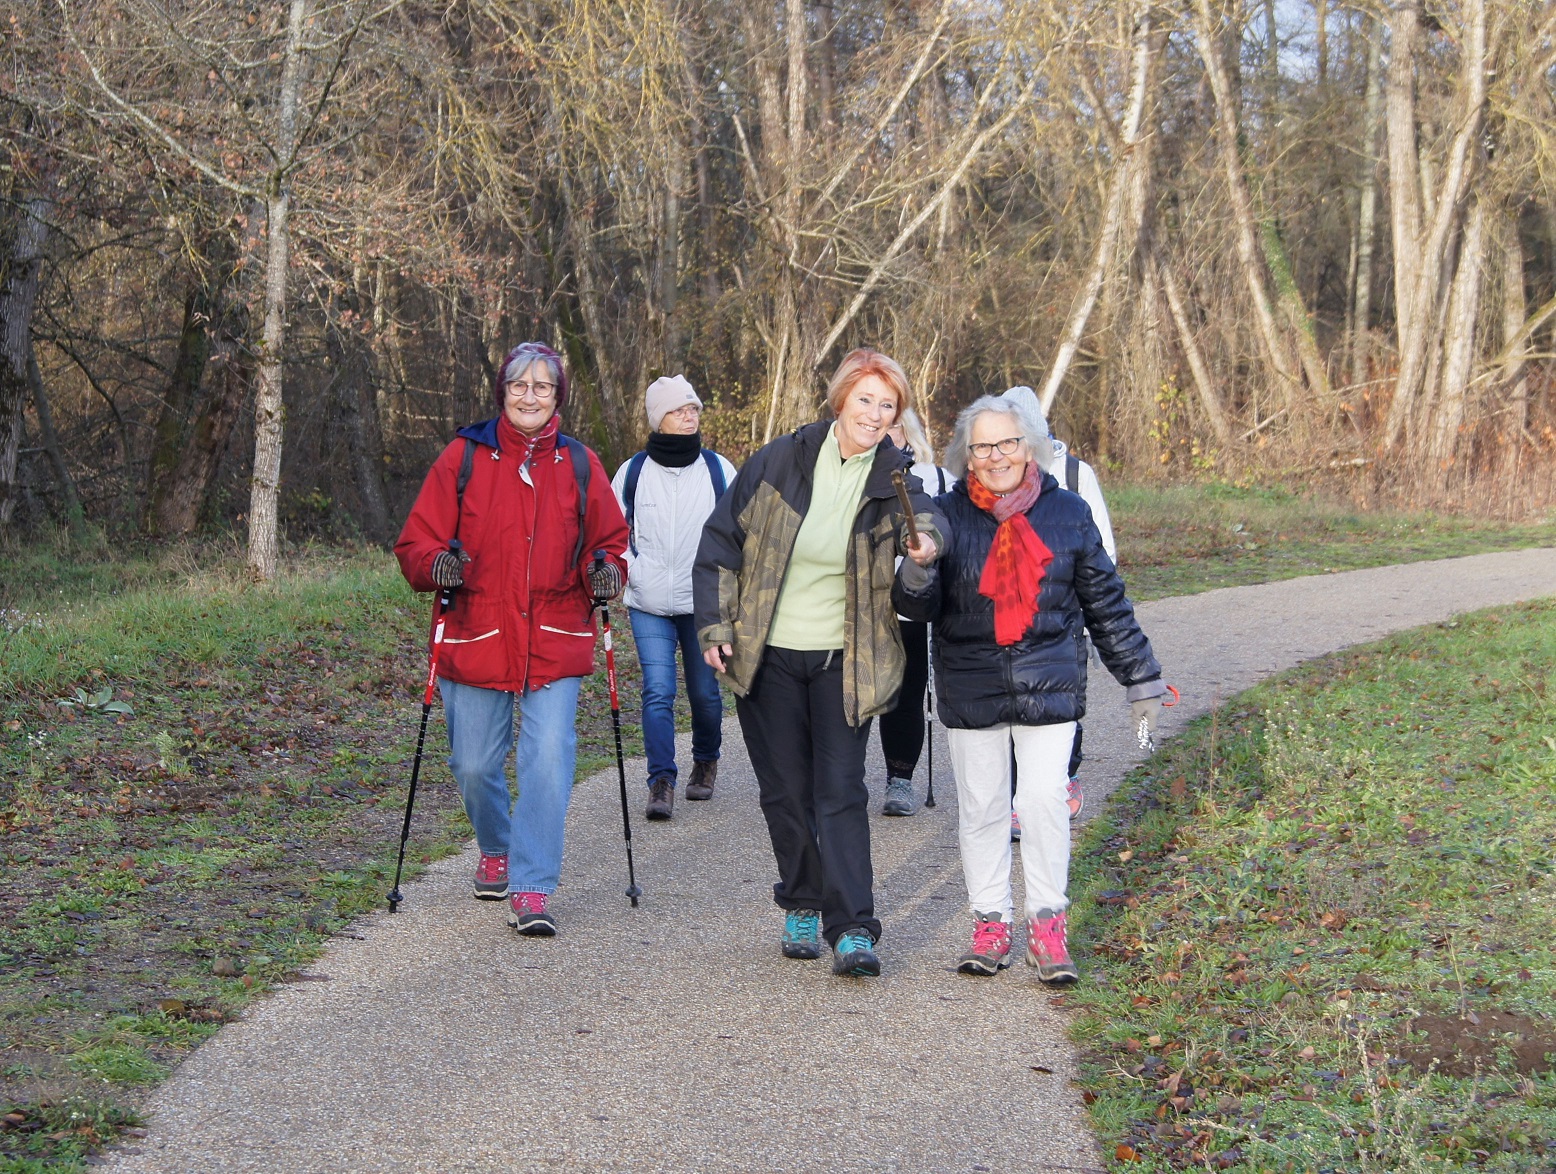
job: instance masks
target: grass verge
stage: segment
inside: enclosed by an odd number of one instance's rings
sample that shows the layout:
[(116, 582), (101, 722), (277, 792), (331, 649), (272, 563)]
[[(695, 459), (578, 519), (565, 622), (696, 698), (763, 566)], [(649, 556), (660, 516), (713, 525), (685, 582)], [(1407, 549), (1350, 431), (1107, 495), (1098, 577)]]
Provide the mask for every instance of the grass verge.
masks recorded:
[(1556, 604), (1550, 601), (1480, 614), (1328, 657), (1272, 680), (1200, 720), (1130, 777), (1088, 832), (1074, 865), (1075, 940), (1091, 944), (1086, 981), (1064, 1000), (1079, 1012), (1071, 1033), (1086, 1054), (1084, 1085), (1092, 1119), (1116, 1168), (1137, 1170), (1340, 1171), (1426, 1170), (1455, 1165), (1502, 1172), (1556, 1169), (1556, 756)]
[[(92, 601), (11, 615), (0, 649), (0, 1143), (0, 1172), (74, 1169), (95, 1148), (122, 1131), (137, 1131), (144, 1095), (188, 1051), (275, 983), (305, 980), (299, 973), (354, 916), (381, 906), (391, 880), (425, 677), (428, 599), (411, 594), (388, 557), (378, 552), (305, 559), (272, 586), (250, 586), (238, 571), (178, 575), (163, 561), (149, 583)], [(471, 835), (445, 764), (446, 738), (436, 713), (427, 743), (407, 864), (410, 873), (463, 845)], [(586, 681), (580, 705), (580, 778), (614, 764), (614, 745), (603, 668)], [(638, 668), (630, 637), (616, 642), (623, 697), (638, 697)], [(642, 753), (636, 707), (622, 717), (627, 754)]]
[(1308, 575), (1526, 547), (1556, 545), (1556, 516), (1523, 525), (1442, 515), (1358, 511), (1350, 503), (1276, 487), (1242, 487), (1221, 483), (1166, 487), (1106, 486), (1105, 492), (1120, 552), (1120, 566), (1133, 599), (1145, 600)]

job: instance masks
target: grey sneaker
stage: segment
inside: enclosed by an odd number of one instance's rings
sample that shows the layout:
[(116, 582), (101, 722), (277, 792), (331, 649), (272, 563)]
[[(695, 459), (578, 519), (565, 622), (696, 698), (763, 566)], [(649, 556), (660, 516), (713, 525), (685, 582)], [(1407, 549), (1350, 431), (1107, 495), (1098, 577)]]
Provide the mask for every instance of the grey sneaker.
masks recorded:
[(911, 816), (917, 812), (919, 805), (915, 796), (911, 780), (897, 777), (890, 777), (886, 788), (885, 799), (882, 809), (882, 814), (888, 816)]

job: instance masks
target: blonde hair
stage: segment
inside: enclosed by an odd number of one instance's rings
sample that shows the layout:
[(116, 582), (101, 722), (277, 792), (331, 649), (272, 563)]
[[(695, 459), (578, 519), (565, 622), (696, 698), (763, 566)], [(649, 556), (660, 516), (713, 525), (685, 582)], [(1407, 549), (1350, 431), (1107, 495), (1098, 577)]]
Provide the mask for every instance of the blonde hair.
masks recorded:
[(895, 395), (898, 402), (896, 420), (900, 420), (904, 413), (911, 410), (911, 394), (907, 378), (901, 366), (894, 360), (870, 348), (857, 348), (845, 356), (828, 385), (827, 402), (834, 416), (838, 415), (852, 390), (864, 378), (874, 376), (887, 385)]
[(912, 451), (916, 463), (935, 464), (933, 447), (928, 439), (921, 419), (913, 408), (909, 407), (901, 410), (897, 421), (902, 427), (907, 444)]

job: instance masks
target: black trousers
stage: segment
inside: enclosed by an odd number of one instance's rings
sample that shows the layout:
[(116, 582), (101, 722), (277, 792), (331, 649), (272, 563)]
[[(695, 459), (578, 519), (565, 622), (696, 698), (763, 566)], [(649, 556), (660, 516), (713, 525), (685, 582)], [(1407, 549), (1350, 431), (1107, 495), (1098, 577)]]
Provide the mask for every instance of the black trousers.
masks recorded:
[(879, 718), (880, 740), (889, 776), (912, 779), (923, 748), (926, 728), (924, 701), (928, 677), (928, 624), (914, 621), (898, 620), (906, 653), (906, 664), (902, 686), (895, 708)]
[(784, 910), (815, 909), (821, 912), (824, 936), (831, 945), (847, 930), (863, 928), (878, 940), (882, 929), (874, 911), (865, 758), (871, 723), (852, 729), (844, 718), (841, 652), (796, 651), (769, 647), (748, 696), (736, 699), (737, 713), (753, 768), (780, 878), (774, 886), (774, 900)]

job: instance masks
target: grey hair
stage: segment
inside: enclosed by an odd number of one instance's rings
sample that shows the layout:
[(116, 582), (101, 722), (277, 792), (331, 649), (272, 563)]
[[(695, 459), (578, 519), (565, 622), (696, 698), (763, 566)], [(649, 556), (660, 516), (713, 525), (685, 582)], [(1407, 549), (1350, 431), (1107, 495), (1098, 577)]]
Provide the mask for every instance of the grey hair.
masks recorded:
[(967, 474), (969, 456), (968, 445), (973, 424), (982, 415), (992, 413), (1013, 417), (1023, 439), (1027, 460), (1037, 460), (1040, 466), (1046, 467), (1039, 457), (1040, 452), (1046, 448), (1051, 460), (1052, 448), (1040, 412), (1036, 416), (1021, 398), (985, 394), (962, 410), (957, 417), (950, 445), (944, 457), (944, 468), (960, 479)]
[(546, 354), (520, 346), (511, 356), (502, 373), (501, 380), (502, 386), (521, 377), (533, 364), (540, 364), (548, 373), (549, 380), (558, 386), (562, 385), (560, 360), (552, 354)]
[(902, 426), (907, 444), (912, 449), (915, 463), (935, 464), (933, 448), (927, 437), (922, 420), (913, 408), (909, 407), (903, 410), (898, 422)]

